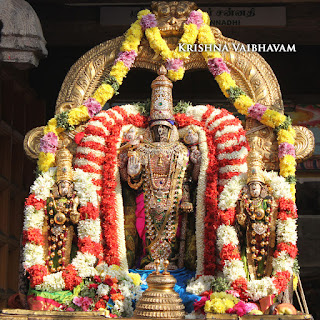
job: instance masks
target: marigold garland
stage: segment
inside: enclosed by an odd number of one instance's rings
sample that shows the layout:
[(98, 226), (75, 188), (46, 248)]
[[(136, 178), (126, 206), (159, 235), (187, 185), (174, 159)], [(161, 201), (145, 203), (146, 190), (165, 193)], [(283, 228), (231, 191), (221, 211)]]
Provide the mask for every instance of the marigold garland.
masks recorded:
[[(137, 51), (144, 32), (148, 40), (150, 47), (162, 57), (166, 62), (169, 77), (174, 81), (181, 80), (184, 75), (184, 60), (190, 55), (190, 51), (178, 51), (179, 45), (175, 50), (171, 51), (165, 41), (161, 36), (155, 17), (149, 10), (143, 10), (138, 13), (138, 19), (134, 22), (126, 33), (125, 39), (121, 46), (121, 50), (110, 72), (110, 76), (117, 80), (118, 85), (122, 84), (124, 78), (130, 69), (137, 55)], [(256, 104), (237, 86), (224, 62), (220, 53), (215, 51), (203, 51), (202, 54), (208, 65), (209, 70), (213, 75), (224, 95), (231, 100), (238, 112), (247, 116), (253, 117), (264, 124), (277, 130), (278, 132), (278, 144), (285, 143), (294, 145), (295, 132), (291, 125), (290, 119), (284, 115), (259, 104)], [(198, 10), (191, 12), (184, 26), (184, 33), (179, 42), (181, 44), (189, 44), (193, 45), (197, 39), (199, 44), (209, 44), (214, 45), (216, 42), (212, 31), (210, 27), (210, 19), (207, 13)], [(286, 177), (288, 182), (292, 184), (291, 189), (292, 195), (295, 196), (295, 154), (291, 154), (292, 158), (284, 157), (280, 157), (280, 175)], [(84, 105), (67, 112), (67, 119), (66, 123), (71, 126), (80, 124), (88, 120), (93, 115), (85, 108), (86, 102)], [(109, 84), (103, 83), (95, 92), (92, 97), (101, 107), (115, 94), (116, 90)], [(47, 148), (45, 152), (40, 152), (38, 164), (40, 171), (46, 171), (55, 164), (54, 148), (50, 154)], [(57, 135), (65, 129), (65, 126), (58, 126), (56, 119), (51, 119), (48, 123), (44, 130), (44, 134), (51, 133)]]

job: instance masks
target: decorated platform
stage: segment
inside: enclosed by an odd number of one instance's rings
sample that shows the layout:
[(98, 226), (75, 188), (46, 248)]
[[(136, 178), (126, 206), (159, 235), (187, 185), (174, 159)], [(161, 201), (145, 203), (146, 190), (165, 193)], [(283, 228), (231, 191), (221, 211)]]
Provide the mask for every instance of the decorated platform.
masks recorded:
[[(88, 313), (84, 312), (78, 312), (62, 313), (59, 311), (35, 311), (16, 309), (3, 309), (0, 314), (0, 319), (5, 320), (58, 320), (71, 319), (92, 320), (101, 319), (105, 316), (104, 312), (92, 312)], [(269, 320), (313, 320), (312, 316), (308, 314), (288, 315), (265, 315), (257, 317), (258, 316), (244, 316), (240, 317), (236, 315), (231, 315), (211, 314), (207, 315), (207, 319), (228, 320), (254, 320), (258, 319)], [(133, 316), (132, 320), (140, 319), (142, 318), (134, 318)]]

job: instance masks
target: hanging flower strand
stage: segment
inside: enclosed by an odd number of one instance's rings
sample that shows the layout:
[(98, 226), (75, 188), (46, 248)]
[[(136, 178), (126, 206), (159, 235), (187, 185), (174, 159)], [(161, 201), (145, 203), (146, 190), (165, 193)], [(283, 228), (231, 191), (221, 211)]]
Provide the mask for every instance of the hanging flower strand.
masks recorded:
[(105, 103), (112, 98), (119, 88), (128, 72), (134, 63), (143, 34), (140, 21), (144, 16), (150, 14), (150, 10), (143, 10), (138, 13), (138, 19), (131, 26), (126, 33), (125, 38), (121, 46), (119, 54), (112, 67), (109, 75), (98, 88), (91, 97), (86, 100), (80, 107), (74, 108), (69, 111), (63, 112), (50, 119), (47, 125), (44, 129), (44, 136), (40, 142), (40, 150), (38, 162), (38, 168), (40, 172), (45, 172), (49, 170), (49, 168), (54, 166), (55, 162), (55, 155), (58, 145), (58, 138), (60, 133), (66, 130), (73, 130), (75, 126), (85, 122), (91, 118), (100, 111)]
[[(203, 51), (202, 54), (207, 63), (209, 71), (211, 72), (223, 93), (235, 107), (239, 113), (251, 117), (272, 128), (277, 132), (277, 137), (279, 149), (280, 175), (286, 178), (287, 182), (289, 182), (293, 199), (295, 199), (295, 171), (296, 165), (294, 144), (295, 138), (295, 132), (291, 124), (291, 119), (288, 117), (278, 112), (258, 103), (254, 103), (252, 99), (238, 86), (232, 77), (228, 68), (219, 51)], [(215, 45), (215, 40), (214, 35), (208, 23), (201, 26), (199, 30), (198, 38), (198, 42), (202, 44), (208, 44)]]
[[(49, 121), (44, 130), (45, 135), (42, 139), (38, 163), (40, 171), (46, 171), (54, 165), (56, 145), (54, 134), (57, 138), (63, 130), (73, 130), (75, 126), (86, 121), (96, 113), (100, 111), (102, 107), (117, 91), (135, 60), (140, 42), (144, 32), (149, 42), (150, 47), (165, 61), (168, 72), (168, 77), (173, 81), (182, 80), (185, 71), (184, 62), (190, 56), (190, 51), (179, 51), (179, 46), (174, 50), (170, 50), (166, 42), (161, 36), (155, 15), (148, 10), (143, 10), (138, 13), (138, 19), (131, 26), (125, 35), (125, 39), (121, 46), (120, 52), (107, 78), (87, 101), (80, 107), (61, 113)], [(293, 198), (295, 195), (295, 169), (296, 165), (294, 147), (295, 132), (291, 124), (290, 118), (278, 112), (258, 103), (254, 103), (236, 83), (232, 77), (220, 53), (215, 51), (203, 51), (202, 55), (207, 63), (209, 71), (213, 74), (222, 92), (233, 104), (239, 113), (251, 117), (276, 130), (279, 149), (280, 173), (291, 185), (291, 191)], [(184, 32), (178, 44), (192, 45), (198, 40), (198, 44), (207, 44), (212, 45), (216, 43), (213, 33), (210, 27), (210, 19), (207, 13), (198, 10), (191, 12), (184, 26)]]
[[(166, 63), (166, 67), (168, 71), (168, 77), (173, 81), (181, 80), (183, 78), (185, 70), (184, 65), (184, 61), (190, 56), (190, 51), (179, 51), (179, 45), (177, 46), (175, 50), (170, 50), (166, 42), (162, 37), (159, 29), (157, 26), (157, 22), (154, 14), (150, 14), (143, 17), (141, 21), (142, 28), (145, 30), (145, 34), (149, 42), (150, 47), (158, 54), (159, 54)], [(184, 32), (178, 44), (193, 45), (196, 42), (199, 30), (208, 20), (203, 18), (205, 14), (200, 10), (192, 11), (183, 27), (184, 28)]]

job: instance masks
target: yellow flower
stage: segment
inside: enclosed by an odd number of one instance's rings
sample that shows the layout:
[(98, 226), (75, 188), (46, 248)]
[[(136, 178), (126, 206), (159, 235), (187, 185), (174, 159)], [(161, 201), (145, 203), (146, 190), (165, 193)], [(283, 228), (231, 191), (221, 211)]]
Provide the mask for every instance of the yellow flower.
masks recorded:
[(199, 28), (198, 37), (198, 42), (202, 44), (215, 44), (215, 39), (212, 31), (209, 25), (204, 25)]
[(294, 157), (290, 155), (286, 155), (281, 159), (280, 160), (280, 175), (284, 177), (289, 177), (287, 176), (295, 175), (296, 167), (296, 161)]
[(184, 73), (184, 68), (179, 68), (177, 71), (171, 70), (168, 71), (168, 77), (173, 81), (175, 81), (183, 79)]
[(210, 26), (210, 18), (208, 13), (206, 12), (204, 12), (199, 9), (197, 11), (201, 12), (202, 14), (203, 19), (204, 23)]
[(194, 24), (184, 24), (184, 33), (179, 42), (181, 43), (190, 44), (194, 44), (197, 38), (198, 34), (198, 29), (196, 25)]
[(215, 79), (217, 82), (224, 95), (228, 98), (229, 96), (226, 90), (232, 87), (236, 86), (236, 82), (234, 81), (229, 73), (223, 72), (223, 73), (215, 77)]
[(145, 30), (145, 33), (148, 40), (151, 48), (164, 59), (167, 59), (172, 58), (173, 54), (167, 45), (166, 41), (161, 37), (160, 30), (156, 27), (152, 27), (154, 28), (149, 28)]
[(50, 119), (44, 129), (44, 134), (47, 134), (48, 132), (52, 132), (56, 134), (58, 137), (59, 133), (60, 133), (64, 131), (64, 128), (58, 128), (57, 125), (57, 120), (55, 118), (51, 118), (53, 119)]
[(253, 104), (254, 104), (251, 98), (245, 95), (240, 95), (236, 100), (234, 103), (234, 105), (239, 113), (246, 115), (248, 115), (248, 108)]
[(206, 61), (207, 63), (208, 59), (220, 58), (222, 57), (219, 51), (204, 51), (203, 50), (202, 55)]
[(274, 110), (268, 109), (267, 109), (263, 115), (260, 122), (270, 127), (274, 128), (278, 126), (283, 123), (286, 119), (286, 116)]
[(142, 10), (140, 10), (137, 15), (138, 19), (139, 22), (143, 16), (151, 13), (150, 10), (146, 9)]
[(108, 84), (104, 84), (100, 85), (93, 95), (92, 98), (93, 98), (98, 102), (99, 102), (102, 107), (103, 107), (106, 102), (111, 99), (114, 93), (114, 89)]
[(38, 165), (40, 171), (45, 172), (49, 170), (49, 168), (54, 166), (55, 162), (55, 154), (49, 153), (40, 152), (39, 154)]
[(294, 144), (295, 140), (293, 134), (295, 135), (295, 131), (294, 130), (291, 126), (287, 129), (289, 130), (281, 129), (280, 129), (277, 136), (278, 144), (280, 144), (286, 142), (292, 144)]
[(209, 300), (208, 299), (205, 303), (204, 311), (207, 313), (211, 312), (212, 310), (211, 311), (212, 307), (212, 302)]
[(121, 85), (123, 81), (123, 78), (126, 77), (127, 74), (129, 70), (128, 67), (126, 67), (123, 61), (118, 61), (117, 63), (113, 65), (110, 72), (110, 76), (114, 76), (119, 84)]
[(220, 299), (215, 299), (212, 303), (212, 308), (214, 313), (216, 313), (221, 314), (226, 312), (226, 307), (222, 300)]
[(224, 302), (226, 310), (227, 310), (234, 307), (235, 303), (230, 299), (226, 299)]
[(71, 125), (78, 125), (83, 122), (84, 122), (90, 118), (89, 113), (88, 115), (88, 110), (86, 106), (82, 105), (82, 106), (70, 110), (68, 117), (68, 123)]
[[(127, 36), (126, 37), (121, 46), (121, 51), (130, 51), (132, 50), (137, 51), (137, 49), (140, 43), (141, 39), (139, 36), (140, 35), (130, 34)], [(142, 35), (142, 30), (141, 33)]]
[(139, 286), (141, 283), (141, 278), (139, 274), (137, 273), (129, 273), (130, 278), (132, 279), (135, 286)]

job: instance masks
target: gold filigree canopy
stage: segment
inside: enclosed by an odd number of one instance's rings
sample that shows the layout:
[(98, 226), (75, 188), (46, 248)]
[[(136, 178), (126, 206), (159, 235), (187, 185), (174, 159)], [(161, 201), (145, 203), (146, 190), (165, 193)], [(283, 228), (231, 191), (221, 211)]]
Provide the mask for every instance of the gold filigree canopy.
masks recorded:
[[(280, 88), (277, 80), (271, 68), (265, 60), (256, 52), (248, 52), (236, 51), (232, 49), (243, 44), (236, 40), (223, 36), (219, 28), (211, 27), (215, 37), (217, 45), (227, 46), (230, 50), (221, 52), (223, 58), (238, 86), (255, 101), (283, 113), (284, 109)], [(56, 114), (79, 106), (94, 93), (109, 72), (120, 49), (124, 36), (121, 36), (103, 43), (93, 48), (81, 57), (70, 69), (62, 85), (56, 104)], [(161, 33), (170, 49), (175, 49), (182, 33), (182, 27), (190, 12), (196, 8), (195, 2), (182, 1), (166, 2), (160, 1), (152, 3), (152, 10), (156, 16)], [(266, 170), (278, 170), (277, 146), (276, 138), (272, 129), (262, 125), (258, 122), (248, 117), (246, 127), (249, 131), (248, 138), (251, 148), (254, 147), (262, 152)], [(157, 72), (163, 63), (162, 58), (152, 50), (146, 38), (143, 38), (133, 68), (145, 69)], [(314, 138), (307, 145), (303, 142), (312, 137), (312, 133), (305, 129), (294, 127), (297, 132), (296, 150), (297, 160), (301, 161), (312, 154), (314, 146)], [(41, 126), (32, 130), (26, 135), (24, 147), (27, 155), (35, 159), (39, 157), (38, 142), (43, 134), (43, 130)], [(207, 69), (207, 65), (200, 52), (192, 52), (185, 64), (186, 71), (193, 70)]]

